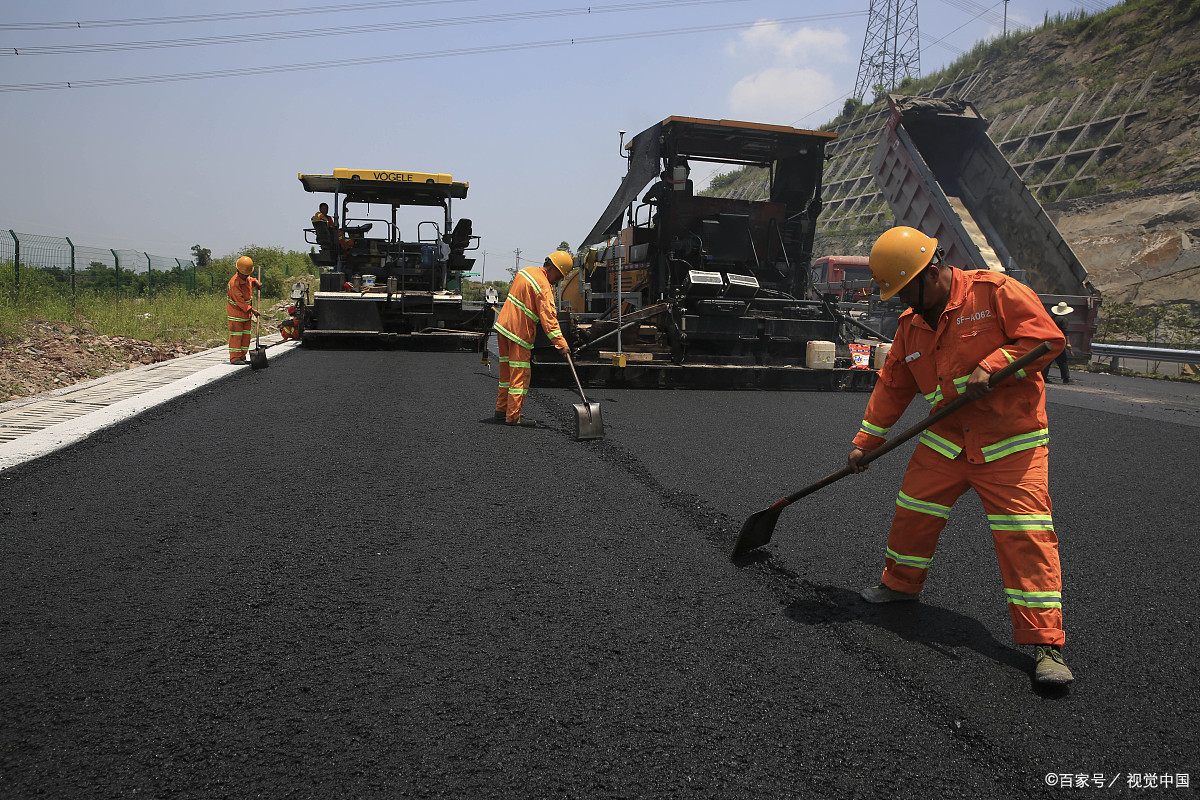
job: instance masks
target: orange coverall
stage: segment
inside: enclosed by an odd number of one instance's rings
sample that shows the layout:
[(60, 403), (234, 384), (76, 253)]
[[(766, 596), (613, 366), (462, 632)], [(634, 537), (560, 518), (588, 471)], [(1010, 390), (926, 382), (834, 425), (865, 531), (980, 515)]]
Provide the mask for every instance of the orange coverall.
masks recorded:
[(513, 279), (506, 301), (499, 312), (494, 328), (498, 333), (497, 342), (500, 356), (498, 393), (496, 411), (505, 413), (506, 423), (519, 420), (531, 378), (531, 353), (539, 322), (555, 347), (566, 353), (569, 348), (558, 324), (555, 297), (543, 267), (534, 266), (521, 269)]
[(1052, 342), (1053, 351), (988, 393), (922, 433), (904, 476), (887, 545), (882, 583), (898, 592), (919, 592), (924, 586), (940, 534), (957, 499), (972, 487), (982, 500), (991, 528), (1017, 644), (1063, 644), (1060, 563), (1048, 489), (1047, 448), (1049, 438), (1042, 370), (1065, 345), (1064, 337), (1032, 290), (998, 272), (953, 270), (950, 296), (935, 330), (910, 309), (901, 316), (895, 338), (853, 444), (864, 451), (880, 446), (915, 394), (922, 394), (934, 410), (957, 397), (978, 365), (993, 373), (1044, 341)]
[(238, 362), (246, 359), (250, 342), (252, 295), (253, 289), (261, 284), (257, 279), (237, 272), (228, 282), (227, 317), (229, 325), (229, 362)]

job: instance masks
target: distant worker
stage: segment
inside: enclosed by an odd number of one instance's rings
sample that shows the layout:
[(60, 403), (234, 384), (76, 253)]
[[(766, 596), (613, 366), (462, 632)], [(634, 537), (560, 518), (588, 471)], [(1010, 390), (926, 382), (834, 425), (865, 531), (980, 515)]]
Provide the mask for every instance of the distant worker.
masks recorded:
[(515, 275), (506, 300), (499, 313), (494, 327), (500, 356), (498, 394), (494, 418), (513, 426), (534, 427), (537, 422), (521, 414), (531, 379), (531, 352), (539, 324), (557, 349), (564, 354), (569, 353), (569, 347), (559, 327), (553, 287), (572, 269), (573, 261), (571, 254), (560, 250), (549, 255), (541, 266), (526, 267)]
[(325, 222), (329, 227), (331, 231), (336, 230), (337, 226), (335, 219), (329, 213), (329, 207), (327, 203), (323, 202), (319, 204), (319, 209), (311, 218), (314, 223), (319, 222)]
[(864, 451), (879, 447), (916, 394), (922, 394), (935, 410), (964, 393), (975, 400), (922, 433), (905, 473), (888, 539), (881, 583), (860, 593), (871, 604), (916, 600), (925, 585), (940, 534), (958, 497), (973, 488), (984, 506), (991, 529), (1016, 642), (1035, 646), (1034, 681), (1044, 685), (1065, 685), (1074, 679), (1061, 654), (1065, 638), (1062, 620), (1060, 562), (1048, 488), (1047, 447), (1049, 439), (1042, 368), (1053, 356), (1046, 356), (997, 387), (990, 387), (990, 375), (1047, 340), (1056, 352), (1063, 347), (1063, 337), (1032, 290), (1001, 273), (987, 270), (963, 271), (944, 264), (935, 239), (903, 225), (880, 235), (870, 254), (869, 267), (885, 301), (896, 295), (911, 308), (901, 315), (895, 339), (868, 404), (847, 465), (855, 473), (862, 472)]
[(295, 317), (296, 309), (296, 305), (292, 304), (286, 308), (287, 318), (281, 324), (279, 330), (284, 341), (299, 338), (298, 324)]
[(1062, 384), (1071, 384), (1068, 361), (1068, 356), (1073, 352), (1069, 337), (1069, 331), (1068, 316), (1074, 309), (1064, 301), (1061, 301), (1050, 309), (1053, 315), (1053, 320), (1064, 336), (1066, 343), (1064, 350), (1051, 363), (1047, 364), (1043, 372), (1044, 379), (1049, 380), (1049, 375), (1052, 364), (1058, 364)]
[(253, 289), (261, 285), (259, 280), (249, 275), (254, 269), (252, 258), (243, 256), (236, 260), (236, 271), (229, 281), (228, 286), (227, 318), (229, 325), (229, 360), (231, 364), (240, 365), (248, 364), (247, 357), (250, 341), (251, 319), (260, 313), (253, 307)]

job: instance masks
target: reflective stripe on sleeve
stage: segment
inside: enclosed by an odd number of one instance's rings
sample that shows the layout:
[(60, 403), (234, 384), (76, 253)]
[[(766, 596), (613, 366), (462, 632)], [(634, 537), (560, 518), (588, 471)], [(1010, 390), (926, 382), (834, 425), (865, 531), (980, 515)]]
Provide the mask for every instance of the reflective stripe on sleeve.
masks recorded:
[(1049, 441), (1048, 428), (1012, 437), (981, 448), (985, 462), (990, 462), (1014, 453), (1041, 446), (1047, 446)]
[(510, 295), (507, 300), (511, 302), (529, 318), (536, 322), (540, 321), (538, 314), (531, 310), (523, 303), (515, 297)]
[(871, 424), (864, 419), (860, 427), (860, 432), (862, 432), (877, 437), (884, 438), (890, 430), (890, 428), (885, 428)]
[[(1010, 364), (1017, 359), (1006, 350), (1002, 348), (1001, 352), (1005, 357)], [(1027, 373), (1023, 368), (1016, 373), (1017, 380), (1027, 377)]]
[(532, 286), (536, 293), (540, 295), (543, 291), (536, 281), (527, 274), (526, 275), (526, 270), (522, 270), (517, 274), (522, 277)]
[(900, 490), (896, 502), (897, 506), (919, 513), (939, 517), (944, 519), (948, 519), (951, 507), (927, 501), (919, 500), (908, 495)]

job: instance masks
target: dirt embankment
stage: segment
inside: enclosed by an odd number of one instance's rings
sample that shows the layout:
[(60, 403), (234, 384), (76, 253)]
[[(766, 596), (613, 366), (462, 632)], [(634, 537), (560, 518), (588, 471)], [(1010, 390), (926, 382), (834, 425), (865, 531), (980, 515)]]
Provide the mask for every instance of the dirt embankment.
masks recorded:
[(0, 341), (0, 402), (36, 394), (145, 364), (151, 364), (202, 351), (221, 344), (221, 340), (173, 343), (160, 343), (117, 336), (99, 335), (85, 326), (77, 326), (62, 322), (30, 321), (20, 335), (8, 341)]

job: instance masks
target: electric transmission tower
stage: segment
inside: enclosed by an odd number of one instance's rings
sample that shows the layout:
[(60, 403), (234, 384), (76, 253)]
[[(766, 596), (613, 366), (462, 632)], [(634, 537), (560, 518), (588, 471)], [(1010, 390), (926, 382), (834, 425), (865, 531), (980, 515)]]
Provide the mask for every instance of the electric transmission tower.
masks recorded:
[(917, 0), (870, 0), (869, 15), (854, 95), (861, 103), (865, 95), (879, 85), (885, 92), (893, 90), (904, 77), (918, 77), (920, 72), (920, 53), (918, 30)]

